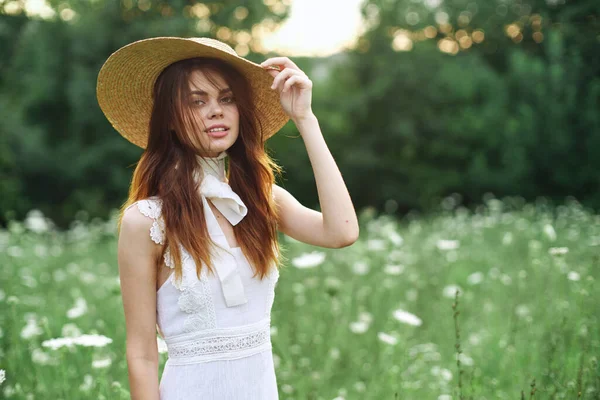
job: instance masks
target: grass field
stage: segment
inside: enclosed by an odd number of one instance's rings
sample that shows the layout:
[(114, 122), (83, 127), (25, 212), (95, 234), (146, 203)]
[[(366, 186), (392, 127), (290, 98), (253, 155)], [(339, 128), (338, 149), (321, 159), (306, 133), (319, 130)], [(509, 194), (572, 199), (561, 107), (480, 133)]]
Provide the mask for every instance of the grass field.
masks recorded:
[[(279, 276), (272, 316), (272, 340), (280, 399), (600, 399), (600, 216), (587, 211), (574, 201), (552, 209), (543, 202), (524, 204), (520, 198), (490, 199), (473, 212), (456, 206), (454, 198), (446, 198), (439, 212), (427, 216), (409, 215), (399, 221), (369, 209), (361, 211), (361, 236), (355, 244), (343, 249), (321, 249), (281, 237), (288, 263)], [(35, 211), (25, 222), (12, 221), (6, 231), (0, 231), (0, 380), (0, 397), (14, 399), (129, 399), (125, 356), (125, 331), (117, 269), (115, 221), (86, 221), (84, 212), (67, 232), (57, 232)], [(167, 355), (161, 352), (161, 371)]]

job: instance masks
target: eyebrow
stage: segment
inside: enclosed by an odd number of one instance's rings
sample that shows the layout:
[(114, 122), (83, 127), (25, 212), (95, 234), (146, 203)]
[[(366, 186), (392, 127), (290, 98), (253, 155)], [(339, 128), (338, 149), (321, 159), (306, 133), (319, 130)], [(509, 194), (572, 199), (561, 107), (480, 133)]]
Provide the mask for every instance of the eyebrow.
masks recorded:
[[(202, 90), (194, 90), (190, 92), (190, 94), (194, 95), (201, 95), (205, 96), (209, 94), (208, 93)], [(226, 93), (230, 93), (233, 91), (229, 88), (224, 88), (219, 91), (219, 95), (226, 94)]]

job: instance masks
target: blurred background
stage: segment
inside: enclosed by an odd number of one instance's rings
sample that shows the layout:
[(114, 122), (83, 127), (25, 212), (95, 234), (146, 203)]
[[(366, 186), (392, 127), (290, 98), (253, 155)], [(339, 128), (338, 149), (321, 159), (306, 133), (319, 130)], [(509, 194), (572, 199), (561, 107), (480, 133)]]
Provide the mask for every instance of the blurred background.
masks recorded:
[[(357, 209), (370, 205), (383, 212), (403, 214), (410, 210), (428, 210), (447, 195), (458, 193), (465, 205), (480, 203), (484, 194), (521, 196), (529, 201), (541, 196), (560, 203), (569, 195), (594, 208), (600, 207), (600, 159), (596, 153), (600, 145), (600, 4), (596, 1), (534, 0), (382, 0), (320, 1), (315, 0), (183, 1), (128, 0), (121, 1), (83, 0), (1, 0), (0, 11), (0, 222), (23, 218), (31, 209), (38, 209), (63, 228), (80, 212), (104, 218), (124, 201), (134, 165), (142, 151), (119, 136), (103, 116), (94, 93), (99, 68), (112, 52), (131, 41), (154, 36), (211, 36), (229, 43), (239, 54), (258, 62), (275, 55), (289, 55), (314, 80), (314, 109), (327, 142), (343, 174)], [(314, 178), (301, 138), (291, 122), (267, 144), (286, 173), (283, 185), (309, 207), (318, 208)]]
[[(318, 249), (281, 235), (288, 260), (277, 285), (271, 332), (280, 399), (296, 399), (600, 399), (600, 251), (600, 2), (594, 0), (291, 0), (200, 1), (116, 0), (0, 0), (0, 399), (129, 399), (123, 314), (117, 260), (116, 212), (125, 200), (134, 166), (143, 151), (114, 131), (98, 107), (95, 91), (98, 70), (113, 51), (136, 40), (156, 36), (210, 36), (229, 43), (241, 55), (257, 62), (286, 54), (313, 80), (313, 109), (359, 214), (361, 238), (349, 248)], [(314, 176), (302, 139), (291, 122), (266, 143), (271, 154), (285, 170), (281, 184), (308, 208), (319, 209)], [(166, 357), (164, 343), (157, 337), (162, 371)]]

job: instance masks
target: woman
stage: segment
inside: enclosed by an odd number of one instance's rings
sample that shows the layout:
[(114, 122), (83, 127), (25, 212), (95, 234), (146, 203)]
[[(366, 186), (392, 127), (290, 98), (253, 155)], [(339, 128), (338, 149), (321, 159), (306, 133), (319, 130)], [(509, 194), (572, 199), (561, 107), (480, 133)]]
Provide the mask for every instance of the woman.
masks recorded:
[[(97, 91), (99, 103), (109, 122), (128, 140), (145, 149), (134, 172), (129, 194), (119, 221), (118, 261), (127, 335), (127, 358), (132, 399), (278, 399), (270, 336), (270, 316), (280, 264), (277, 230), (293, 238), (315, 246), (338, 248), (352, 244), (358, 237), (358, 221), (344, 181), (328, 149), (311, 108), (312, 81), (286, 57), (273, 57), (258, 65), (240, 57), (228, 45), (208, 38), (151, 38), (127, 45), (110, 56), (99, 73)], [(288, 191), (274, 184), (274, 173), (281, 170), (266, 154), (263, 143), (292, 118), (304, 141), (314, 171), (322, 213), (302, 206)], [(168, 346), (168, 358), (159, 384), (156, 327)]]

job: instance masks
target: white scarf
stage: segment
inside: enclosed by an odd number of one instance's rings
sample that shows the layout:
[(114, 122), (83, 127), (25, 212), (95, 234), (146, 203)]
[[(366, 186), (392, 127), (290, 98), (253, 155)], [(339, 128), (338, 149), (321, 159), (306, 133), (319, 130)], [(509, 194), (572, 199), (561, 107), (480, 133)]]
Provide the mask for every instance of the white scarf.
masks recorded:
[[(206, 198), (210, 198), (215, 207), (219, 210), (232, 225), (236, 225), (244, 218), (247, 213), (247, 208), (241, 199), (231, 188), (225, 180), (225, 157), (227, 157), (226, 151), (222, 151), (217, 157), (204, 157), (197, 155), (196, 158), (204, 173), (204, 178), (200, 186), (200, 191)], [(199, 179), (197, 174), (194, 179)]]
[[(232, 225), (237, 225), (247, 214), (247, 207), (226, 181), (225, 172), (225, 157), (227, 157), (226, 151), (222, 151), (217, 157), (208, 157), (196, 156), (199, 165), (201, 166), (204, 176), (200, 185), (200, 193), (210, 201)], [(227, 307), (232, 307), (247, 303), (243, 285), (235, 256), (227, 253), (222, 256), (232, 258), (229, 260), (225, 260), (215, 268), (218, 274)], [(201, 177), (196, 173), (193, 178), (197, 180)], [(205, 210), (205, 212), (212, 212), (212, 210)], [(204, 206), (208, 206), (207, 201)]]

